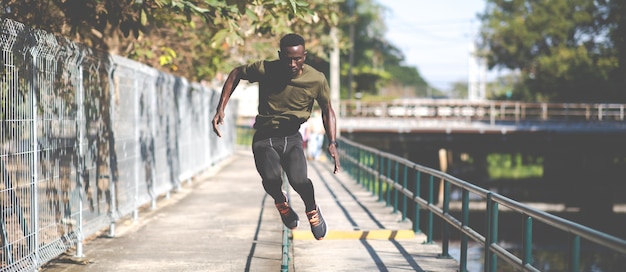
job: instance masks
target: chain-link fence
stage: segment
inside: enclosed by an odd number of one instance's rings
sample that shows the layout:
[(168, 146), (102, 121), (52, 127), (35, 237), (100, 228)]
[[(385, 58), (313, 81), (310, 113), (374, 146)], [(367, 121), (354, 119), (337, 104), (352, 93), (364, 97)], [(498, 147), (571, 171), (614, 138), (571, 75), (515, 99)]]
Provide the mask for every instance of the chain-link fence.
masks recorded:
[(211, 131), (211, 119), (219, 97), (218, 92), (127, 59), (106, 54), (4, 18), (0, 26), (0, 109), (0, 167), (2, 176), (0, 186), (0, 214), (1, 240), (0, 271), (34, 271), (43, 264), (75, 246), (78, 255), (82, 255), (83, 239), (107, 228), (113, 235), (116, 221), (125, 216), (136, 216), (139, 206), (154, 204), (157, 198), (179, 187), (181, 183), (231, 155), (235, 145), (236, 103), (228, 108), (224, 139), (219, 140)]

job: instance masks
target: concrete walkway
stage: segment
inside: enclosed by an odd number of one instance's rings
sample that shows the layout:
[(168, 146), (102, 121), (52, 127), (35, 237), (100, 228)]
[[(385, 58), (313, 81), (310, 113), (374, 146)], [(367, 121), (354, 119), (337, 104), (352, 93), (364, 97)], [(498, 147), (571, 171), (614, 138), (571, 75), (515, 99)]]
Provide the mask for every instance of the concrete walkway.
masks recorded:
[[(197, 178), (167, 199), (158, 202), (158, 209), (142, 211), (137, 221), (128, 220), (118, 223), (114, 239), (105, 236), (93, 237), (84, 245), (85, 257), (77, 258), (72, 251), (46, 264), (41, 271), (57, 272), (86, 271), (280, 271), (282, 262), (282, 224), (271, 198), (264, 193), (250, 151), (238, 151), (230, 160), (213, 172)], [(410, 228), (410, 222), (400, 222), (399, 214), (393, 214), (390, 207), (386, 207), (353, 181), (344, 172), (333, 176), (328, 162), (310, 162), (309, 175), (315, 186), (317, 198), (331, 231), (323, 241), (312, 240), (302, 202), (297, 194), (291, 192), (291, 204), (301, 217), (300, 227), (294, 231), (290, 254), (289, 271), (458, 271), (458, 264), (455, 260), (435, 258), (442, 251), (436, 244), (424, 245), (425, 237), (421, 235), (414, 235)]]

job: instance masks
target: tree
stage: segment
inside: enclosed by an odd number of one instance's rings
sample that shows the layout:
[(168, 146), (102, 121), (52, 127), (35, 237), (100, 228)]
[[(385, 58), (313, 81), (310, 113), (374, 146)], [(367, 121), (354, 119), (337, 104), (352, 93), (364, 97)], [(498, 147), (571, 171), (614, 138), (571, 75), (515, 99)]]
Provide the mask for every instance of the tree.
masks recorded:
[[(354, 42), (343, 40), (348, 46), (343, 48), (341, 69), (343, 90), (343, 97), (347, 97), (347, 91), (349, 80), (349, 69), (352, 69), (353, 81), (352, 86), (355, 92), (359, 92), (377, 95), (384, 85), (388, 89), (400, 89), (392, 93), (406, 94), (406, 87), (414, 91), (408, 96), (414, 96), (419, 89), (426, 89), (427, 84), (420, 75), (417, 68), (403, 65), (404, 56), (400, 50), (384, 38), (386, 27), (384, 21), (385, 7), (372, 0), (350, 0), (341, 5), (342, 13), (346, 15), (346, 19), (342, 20), (339, 25), (345, 37), (349, 37), (350, 28), (354, 26)], [(349, 56), (350, 50), (353, 50), (353, 64), (351, 68)]]
[(416, 67), (410, 66), (404, 66), (398, 63), (395, 65), (387, 65), (386, 70), (391, 76), (389, 83), (386, 87), (392, 92), (399, 93), (401, 97), (426, 97), (433, 94), (429, 92), (429, 85), (421, 76)]
[(522, 0), (488, 0), (485, 13), (480, 16), (482, 21), (481, 38), (481, 46), (488, 61), (490, 70), (495, 67), (506, 68), (520, 72), (523, 84), (517, 85), (514, 93), (526, 100), (606, 102), (611, 101), (626, 101), (626, 82), (623, 77), (626, 61), (624, 57), (624, 32), (626, 28), (623, 1), (565, 0), (542, 1)]
[[(350, 12), (345, 0), (313, 0), (305, 2), (300, 0), (63, 0), (38, 1), (2, 0), (0, 4), (0, 14), (26, 24), (114, 54), (120, 55), (195, 81), (210, 80), (220, 71), (229, 71), (233, 66), (257, 59), (275, 57), (278, 37), (290, 32), (302, 33), (307, 41), (308, 63), (328, 74), (329, 70), (328, 57), (332, 40), (327, 34), (333, 26), (339, 26), (342, 31), (342, 64), (348, 64), (348, 49), (350, 44), (347, 33), (350, 24), (354, 23), (357, 34), (354, 43), (355, 63), (353, 71), (358, 88), (376, 94), (383, 84), (392, 83), (411, 86), (416, 89), (424, 89), (425, 83), (415, 68), (401, 65), (404, 57), (400, 51), (383, 38), (385, 29), (383, 18), (385, 9), (371, 0), (355, 0), (355, 16), (345, 16)], [(349, 66), (343, 65), (342, 70), (344, 85)]]
[(31, 27), (42, 29), (108, 52), (135, 59), (158, 68), (167, 68), (173, 73), (195, 80), (211, 78), (218, 71), (230, 66), (231, 54), (241, 52), (244, 47), (250, 52), (265, 52), (246, 43), (249, 39), (267, 38), (287, 33), (293, 25), (305, 25), (317, 20), (324, 24), (332, 24), (338, 16), (331, 12), (336, 3), (318, 0), (307, 3), (296, 0), (229, 0), (225, 1), (211, 0), (61, 0), (39, 1), (3, 0), (0, 4), (0, 15), (19, 21)]
[(468, 91), (469, 89), (467, 81), (456, 81), (452, 83), (452, 87), (450, 91), (450, 97), (455, 98), (462, 99), (466, 99), (468, 96)]

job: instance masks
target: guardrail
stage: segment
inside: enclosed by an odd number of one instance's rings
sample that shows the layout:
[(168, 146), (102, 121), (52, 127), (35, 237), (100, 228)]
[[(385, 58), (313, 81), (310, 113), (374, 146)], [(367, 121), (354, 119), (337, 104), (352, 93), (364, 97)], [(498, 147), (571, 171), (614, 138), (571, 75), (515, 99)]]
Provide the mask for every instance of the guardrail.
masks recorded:
[(455, 119), (501, 121), (546, 120), (556, 120), (619, 121), (624, 121), (626, 104), (563, 103), (536, 103), (505, 101), (477, 101), (446, 99), (403, 99), (389, 102), (341, 101), (339, 113), (341, 117), (382, 117), (405, 118), (424, 118)]
[[(0, 271), (37, 271), (42, 264), (74, 248), (77, 256), (82, 256), (84, 239), (108, 229), (108, 235), (114, 236), (116, 223), (123, 217), (137, 218), (141, 206), (155, 206), (158, 199), (179, 188), (185, 182), (230, 156), (234, 150), (234, 136), (219, 140), (209, 127), (211, 115), (217, 105), (219, 92), (130, 60), (100, 52), (4, 18), (0, 23), (0, 139)], [(236, 103), (227, 112), (226, 135), (234, 135)]]
[[(415, 232), (421, 232), (420, 225), (426, 229), (427, 243), (433, 243), (434, 225), (436, 221), (441, 223), (442, 249), (441, 257), (450, 257), (449, 252), (451, 229), (456, 229), (460, 235), (460, 271), (467, 271), (468, 253), (468, 243), (470, 239), (482, 245), (484, 252), (484, 271), (501, 271), (498, 265), (498, 257), (516, 269), (527, 271), (541, 271), (533, 262), (533, 238), (534, 222), (545, 224), (561, 232), (569, 237), (569, 254), (568, 267), (561, 269), (568, 271), (581, 271), (581, 240), (590, 243), (588, 251), (596, 251), (591, 245), (595, 245), (603, 248), (607, 256), (617, 263), (616, 267), (626, 267), (626, 241), (525, 205), (493, 192), (486, 190), (442, 172), (416, 164), (403, 158), (353, 142), (340, 137), (340, 157), (345, 171), (351, 175), (363, 186), (378, 196), (379, 200), (393, 206), (394, 212), (402, 212), (402, 220), (412, 217)], [(519, 213), (523, 219), (521, 223), (521, 254), (508, 250), (498, 239), (498, 216), (500, 211)], [(480, 228), (470, 223), (470, 203), (485, 205), (486, 227), (481, 233)], [(450, 204), (459, 204), (461, 208), (460, 218), (455, 217), (450, 210)], [(437, 204), (434, 196), (436, 188), (443, 188), (443, 201)], [(452, 191), (461, 193), (461, 200), (452, 201)], [(426, 222), (420, 222), (421, 212), (426, 212)]]

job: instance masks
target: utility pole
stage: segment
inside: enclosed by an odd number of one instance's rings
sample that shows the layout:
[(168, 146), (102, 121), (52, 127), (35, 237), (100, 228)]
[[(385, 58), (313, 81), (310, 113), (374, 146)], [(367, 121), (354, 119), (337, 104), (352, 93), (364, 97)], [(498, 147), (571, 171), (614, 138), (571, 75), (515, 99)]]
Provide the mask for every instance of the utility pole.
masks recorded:
[(349, 28), (349, 36), (350, 44), (349, 59), (348, 82), (348, 102), (352, 102), (352, 95), (353, 75), (352, 71), (354, 63), (354, 38), (355, 34), (354, 9), (354, 0), (348, 0), (349, 15), (351, 22)]
[(468, 100), (475, 101), (486, 100), (486, 60), (480, 56), (476, 44), (475, 35), (473, 20), (471, 24), (470, 35), (470, 41), (468, 45), (468, 52), (469, 56), (468, 61)]
[[(338, 31), (337, 27), (332, 27), (330, 31), (330, 35), (332, 42), (332, 50), (330, 56), (330, 80), (331, 102), (333, 108), (339, 116), (341, 116), (340, 91), (340, 57), (339, 42)], [(336, 124), (337, 128), (337, 136), (340, 136), (339, 122)]]

